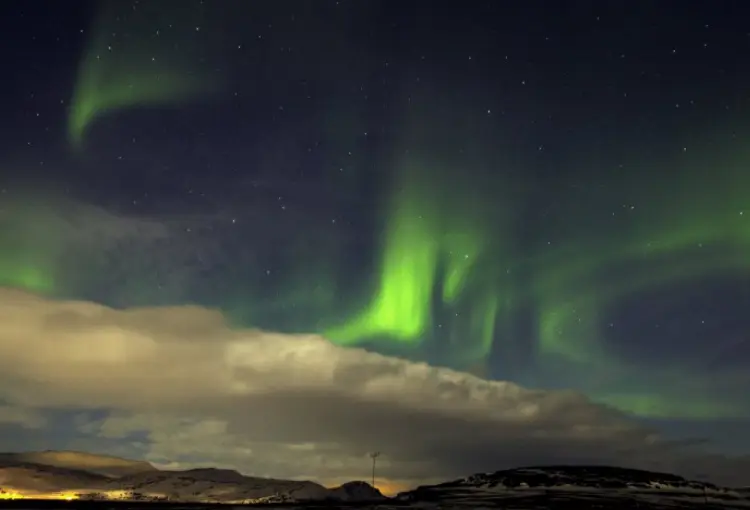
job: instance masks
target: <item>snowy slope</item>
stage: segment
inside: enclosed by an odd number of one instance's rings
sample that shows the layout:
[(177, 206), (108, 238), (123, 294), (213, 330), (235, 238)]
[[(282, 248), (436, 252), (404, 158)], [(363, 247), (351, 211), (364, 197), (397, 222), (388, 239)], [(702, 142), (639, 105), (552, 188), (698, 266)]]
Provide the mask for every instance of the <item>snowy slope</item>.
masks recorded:
[(562, 508), (571, 505), (577, 508), (655, 508), (690, 508), (694, 506), (724, 508), (750, 508), (750, 500), (738, 491), (719, 487), (709, 483), (690, 481), (675, 475), (603, 466), (551, 466), (514, 469), (474, 475), (462, 479), (431, 486), (425, 486), (397, 495), (397, 501), (427, 507), (437, 505), (441, 508), (488, 508), (511, 505), (515, 508)]
[(690, 481), (675, 475), (601, 466), (555, 466), (524, 468), (480, 474), (432, 486), (424, 486), (389, 499), (365, 482), (350, 482), (334, 489), (328, 489), (314, 482), (269, 479), (245, 476), (234, 470), (208, 468), (179, 471), (158, 470), (148, 463), (73, 452), (33, 452), (21, 454), (0, 454), (0, 491), (21, 493), (29, 497), (62, 497), (74, 494), (90, 499), (149, 500), (158, 499), (179, 502), (217, 502), (241, 504), (272, 503), (277, 508), (344, 508), (351, 506), (383, 510), (401, 508), (442, 509), (459, 509), (512, 508), (517, 510), (588, 509), (616, 509), (663, 510), (692, 509), (699, 510), (738, 509), (750, 510), (750, 492), (746, 489), (726, 489), (707, 483)]
[(20, 492), (24, 494), (46, 494), (83, 489), (87, 490), (103, 488), (111, 480), (104, 476), (78, 470), (27, 463), (10, 464), (6, 463), (0, 463), (0, 488), (8, 492)]
[(8, 493), (19, 493), (27, 497), (59, 497), (63, 495), (77, 494), (86, 499), (128, 499), (143, 500), (164, 499), (181, 502), (263, 502), (339, 500), (354, 501), (369, 500), (382, 495), (364, 482), (354, 482), (335, 489), (328, 489), (314, 482), (270, 479), (245, 476), (236, 471), (210, 468), (175, 471), (160, 470), (145, 462), (77, 452), (49, 452), (0, 453), (0, 489)]
[(152, 473), (142, 473), (113, 480), (106, 485), (105, 490), (109, 492), (135, 493), (166, 498), (172, 501), (246, 501), (276, 495), (283, 495), (296, 500), (319, 500), (329, 497), (329, 490), (315, 482), (268, 479), (243, 476), (236, 471), (217, 469), (195, 469), (184, 471), (159, 471)]

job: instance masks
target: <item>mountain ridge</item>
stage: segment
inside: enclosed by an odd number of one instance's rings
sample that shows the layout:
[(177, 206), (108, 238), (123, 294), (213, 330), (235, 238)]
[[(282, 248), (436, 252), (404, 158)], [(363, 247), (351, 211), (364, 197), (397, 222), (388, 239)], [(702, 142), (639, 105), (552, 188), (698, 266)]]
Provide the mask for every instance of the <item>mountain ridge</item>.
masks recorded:
[(740, 489), (726, 488), (707, 482), (689, 480), (677, 475), (634, 469), (609, 466), (586, 465), (572, 466), (551, 465), (547, 466), (534, 466), (477, 474), (433, 485), (426, 485), (398, 494), (395, 499), (403, 504), (414, 503), (423, 507), (430, 504), (472, 508), (503, 507), (512, 502), (514, 508), (549, 508), (574, 506), (578, 508), (585, 508), (596, 501), (608, 508), (630, 507), (647, 508), (691, 508), (711, 503), (723, 508), (750, 508), (750, 498)]
[(233, 470), (208, 467), (179, 470), (161, 470), (146, 462), (84, 452), (47, 450), (43, 452), (0, 453), (0, 498), (29, 497), (76, 499), (119, 499), (249, 503), (266, 502), (333, 500), (362, 501), (387, 499), (376, 489), (365, 482), (352, 482), (330, 489), (315, 482), (264, 478), (247, 476)]
[(0, 499), (29, 498), (146, 501), (166, 501), (182, 503), (272, 504), (290, 509), (319, 504), (342, 508), (352, 505), (384, 509), (409, 507), (430, 508), (503, 508), (511, 506), (518, 509), (589, 508), (631, 508), (667, 510), (700, 508), (750, 508), (750, 494), (746, 488), (725, 488), (706, 482), (689, 480), (673, 474), (608, 466), (557, 465), (524, 467), (476, 474), (433, 485), (425, 485), (387, 498), (365, 481), (352, 481), (335, 488), (327, 488), (315, 482), (246, 476), (236, 470), (205, 467), (182, 470), (161, 470), (146, 462), (78, 452), (47, 452), (0, 453)]

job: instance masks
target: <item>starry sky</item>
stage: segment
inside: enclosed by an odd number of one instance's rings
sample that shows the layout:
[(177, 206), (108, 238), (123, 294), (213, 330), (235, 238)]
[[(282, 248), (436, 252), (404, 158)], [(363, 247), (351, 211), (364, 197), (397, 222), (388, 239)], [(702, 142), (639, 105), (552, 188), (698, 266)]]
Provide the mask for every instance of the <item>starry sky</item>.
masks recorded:
[[(414, 450), (383, 460), (395, 484), (495, 467), (498, 459), (535, 462), (595, 460), (606, 435), (614, 452), (639, 450), (622, 462), (682, 467), (688, 454), (693, 476), (710, 477), (749, 459), (750, 321), (750, 197), (747, 179), (750, 33), (744, 23), (749, 8), (738, 1), (482, 2), (376, 1), (105, 0), (100, 2), (28, 0), (3, 6), (1, 47), (6, 64), (0, 125), (0, 313), (16, 326), (0, 326), (9, 390), (0, 391), (0, 425), (13, 431), (3, 448), (91, 448), (176, 465), (207, 462), (275, 476), (305, 476), (328, 480), (357, 476), (369, 446), (352, 432), (378, 422), (384, 444), (407, 431)], [(317, 420), (315, 431), (294, 428), (287, 438), (239, 438), (236, 427), (273, 429), (244, 415), (235, 421), (210, 404), (224, 372), (233, 374), (232, 400), (245, 390), (281, 422)], [(498, 445), (490, 430), (504, 430), (543, 442), (530, 431), (556, 420), (567, 423), (576, 441), (596, 428), (579, 458), (555, 442), (531, 457)], [(215, 434), (246, 442), (220, 452), (184, 451), (166, 431), (178, 427), (212, 442)], [(167, 377), (204, 382), (189, 395), (142, 389)], [(279, 447), (310, 453), (305, 471), (259, 459), (280, 458)], [(362, 392), (330, 411), (343, 381)], [(448, 422), (441, 437), (427, 432), (442, 415)], [(416, 414), (414, 403), (426, 399), (437, 406)], [(430, 457), (429, 444), (446, 446), (437, 458)], [(482, 433), (469, 428), (468, 405)], [(94, 396), (81, 375), (99, 382)]]

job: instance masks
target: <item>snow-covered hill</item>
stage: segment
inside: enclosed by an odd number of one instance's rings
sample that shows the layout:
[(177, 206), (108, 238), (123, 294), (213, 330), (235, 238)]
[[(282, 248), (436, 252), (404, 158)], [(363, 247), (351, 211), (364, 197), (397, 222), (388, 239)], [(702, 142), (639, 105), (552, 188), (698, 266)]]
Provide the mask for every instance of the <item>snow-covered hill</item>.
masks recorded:
[(690, 481), (675, 475), (638, 470), (603, 466), (550, 466), (522, 468), (474, 475), (462, 479), (431, 486), (424, 486), (398, 495), (396, 499), (403, 503), (416, 504), (422, 507), (437, 506), (441, 508), (489, 508), (510, 505), (514, 508), (550, 508), (574, 506), (578, 508), (689, 508), (698, 505), (704, 508), (750, 508), (750, 499), (736, 490), (719, 487), (709, 483)]
[(277, 508), (345, 508), (351, 505), (382, 510), (402, 508), (441, 509), (513, 508), (518, 510), (585, 509), (606, 509), (672, 510), (693, 508), (702, 510), (737, 509), (750, 510), (750, 493), (745, 489), (729, 489), (702, 482), (690, 481), (675, 475), (612, 467), (590, 466), (557, 466), (524, 468), (480, 474), (432, 486), (423, 486), (389, 499), (365, 482), (350, 482), (331, 490), (313, 482), (271, 479), (245, 476), (234, 470), (208, 468), (179, 471), (160, 470), (147, 463), (74, 452), (32, 452), (20, 454), (0, 454), (0, 499), (9, 496), (131, 500), (168, 500), (176, 502), (217, 502), (241, 504), (271, 503)]
[(30, 463), (20, 463), (16, 464), (2, 463), (0, 467), (0, 488), (8, 492), (17, 492), (23, 494), (49, 494), (81, 489), (98, 489), (104, 486), (110, 479), (104, 476), (83, 471), (66, 468), (61, 468)]
[(381, 494), (364, 482), (352, 482), (334, 489), (328, 489), (315, 482), (271, 479), (245, 476), (236, 471), (211, 468), (176, 471), (160, 470), (148, 463), (78, 452), (47, 452), (0, 453), (0, 491), (26, 497), (79, 497), (85, 499), (101, 499), (166, 500), (181, 502), (234, 502), (241, 503), (319, 501), (325, 500), (358, 501), (382, 498)]
[(321, 485), (313, 482), (269, 479), (244, 476), (235, 471), (209, 468), (183, 471), (159, 471), (151, 473), (142, 473), (115, 479), (105, 485), (104, 490), (109, 493), (138, 494), (161, 497), (174, 501), (214, 501), (221, 502), (254, 500), (271, 496), (277, 496), (295, 500), (321, 500), (330, 496), (330, 491)]

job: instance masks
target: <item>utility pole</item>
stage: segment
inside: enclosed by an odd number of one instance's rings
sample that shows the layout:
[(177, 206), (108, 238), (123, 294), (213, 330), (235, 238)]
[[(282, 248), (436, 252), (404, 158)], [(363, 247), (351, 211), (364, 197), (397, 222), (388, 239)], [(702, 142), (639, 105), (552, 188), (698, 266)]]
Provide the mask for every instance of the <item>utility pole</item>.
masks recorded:
[(381, 452), (375, 451), (376, 452), (371, 452), (369, 455), (372, 460), (372, 487), (375, 488), (375, 482), (376, 464), (376, 460), (381, 454)]

